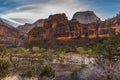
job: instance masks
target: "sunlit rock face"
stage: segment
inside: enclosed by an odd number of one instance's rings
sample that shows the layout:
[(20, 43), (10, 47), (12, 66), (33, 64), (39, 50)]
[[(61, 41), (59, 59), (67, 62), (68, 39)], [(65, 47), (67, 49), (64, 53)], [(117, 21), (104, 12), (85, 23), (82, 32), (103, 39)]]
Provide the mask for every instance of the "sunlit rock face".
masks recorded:
[(100, 22), (101, 21), (100, 18), (97, 17), (93, 11), (84, 11), (82, 12), (77, 12), (73, 15), (73, 19), (75, 19), (81, 23), (85, 24), (92, 23)]
[[(88, 37), (91, 38), (96, 37), (96, 33), (95, 33), (97, 26), (96, 28), (96, 23), (87, 24), (83, 24), (79, 23), (76, 19), (68, 20), (65, 14), (57, 14), (55, 15), (50, 15), (49, 18), (44, 21), (44, 23), (43, 27), (36, 27), (31, 30), (28, 34), (28, 41), (29, 43), (42, 41), (43, 40), (48, 40), (53, 39), (63, 41), (65, 41), (75, 38), (83, 37), (82, 38)], [(93, 30), (93, 33), (89, 33), (90, 30)]]
[[(82, 12), (83, 17), (85, 15), (91, 16), (92, 14), (92, 17), (87, 18), (83, 18), (80, 20), (87, 23), (82, 23), (81, 21), (81, 23), (77, 20), (76, 19), (68, 20), (65, 14), (59, 14), (51, 15), (47, 18), (49, 19), (44, 19), (44, 22), (43, 22), (41, 27), (36, 27), (29, 31), (28, 34), (28, 42), (30, 43), (35, 42), (39, 42), (43, 40), (48, 40), (53, 39), (57, 40), (64, 41), (70, 40), (74, 38), (91, 38), (89, 39), (96, 38), (102, 38), (109, 37), (111, 33), (111, 29), (116, 34), (120, 32), (120, 14), (117, 14), (117, 16), (113, 18), (103, 21), (99, 21), (101, 20), (91, 11), (86, 11), (88, 12)], [(38, 21), (34, 23), (39, 23), (36, 25), (41, 25), (41, 21)], [(35, 24), (34, 25), (35, 27)]]
[(34, 41), (39, 41), (49, 39), (67, 39), (69, 35), (68, 33), (70, 32), (69, 27), (69, 22), (65, 14), (57, 14), (55, 15), (50, 15), (49, 18), (44, 20), (44, 22), (43, 26), (39, 27), (36, 27), (31, 30), (28, 34), (29, 42)]
[(20, 37), (21, 34), (20, 31), (15, 28), (12, 27), (5, 23), (1, 20), (0, 21), (0, 46), (19, 46), (23, 45), (23, 41)]
[[(32, 24), (27, 23), (16, 28), (12, 27), (9, 25), (5, 23), (1, 20), (0, 21), (0, 46), (23, 46), (27, 45), (24, 43), (37, 43), (46, 40), (54, 40), (67, 41), (72, 39), (81, 38), (87, 38), (91, 39), (96, 38), (102, 38), (109, 37), (111, 33), (118, 34), (120, 31), (120, 13), (119, 13), (114, 17), (110, 19), (108, 19), (104, 21), (100, 21), (100, 19), (94, 14), (95, 13), (91, 11), (87, 11), (85, 12), (77, 12), (80, 13), (82, 15), (83, 15), (84, 18), (78, 18), (82, 21), (79, 21), (79, 20), (72, 18), (74, 19), (68, 20), (65, 14), (63, 13), (59, 14), (51, 15), (46, 19), (40, 19), (35, 22)], [(86, 19), (85, 17), (86, 15)]]

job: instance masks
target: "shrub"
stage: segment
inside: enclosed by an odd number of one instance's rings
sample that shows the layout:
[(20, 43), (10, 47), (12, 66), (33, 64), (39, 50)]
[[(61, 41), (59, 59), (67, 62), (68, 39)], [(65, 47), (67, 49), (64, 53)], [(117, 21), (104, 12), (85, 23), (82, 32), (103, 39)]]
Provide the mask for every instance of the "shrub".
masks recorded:
[(55, 75), (55, 71), (51, 65), (38, 65), (36, 71), (37, 69), (37, 72), (38, 80), (44, 77), (53, 78)]
[(0, 59), (0, 79), (8, 75), (9, 74), (9, 70), (10, 64), (8, 61)]
[(21, 78), (22, 77), (29, 77), (29, 78), (33, 76), (34, 74), (34, 70), (30, 69), (27, 69), (23, 71), (20, 73)]
[(42, 77), (43, 76), (50, 77), (54, 76), (54, 72), (55, 72), (52, 66), (50, 65), (43, 65), (41, 68), (41, 72), (40, 76)]

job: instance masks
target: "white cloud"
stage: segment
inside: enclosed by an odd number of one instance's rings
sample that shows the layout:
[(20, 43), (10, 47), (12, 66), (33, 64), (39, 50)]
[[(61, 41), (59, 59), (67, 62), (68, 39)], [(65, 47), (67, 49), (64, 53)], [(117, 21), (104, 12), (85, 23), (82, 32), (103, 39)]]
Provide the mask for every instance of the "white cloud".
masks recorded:
[[(91, 6), (87, 5), (81, 0), (82, 1), (78, 0), (68, 0), (70, 1), (62, 0), (50, 0), (47, 2), (42, 3), (38, 2), (40, 3), (35, 3), (27, 5), (23, 5), (19, 7), (17, 7), (15, 11), (12, 11), (2, 15), (2, 18), (4, 18), (10, 21), (20, 24), (29, 23), (27, 22), (32, 23), (39, 19), (46, 18), (50, 15), (52, 14), (61, 13), (66, 13), (67, 17), (70, 19), (71, 19), (74, 13), (78, 11), (81, 11), (90, 10)], [(17, 18), (22, 20), (20, 21), (14, 20), (14, 18)], [(24, 19), (26, 20), (23, 20)]]
[(15, 21), (11, 19), (7, 18), (3, 16), (0, 18), (2, 18), (11, 22), (19, 25), (22, 25), (22, 23)]
[(32, 23), (39, 19), (43, 19), (46, 18), (50, 15), (58, 13), (66, 13), (66, 14), (69, 20), (70, 19), (71, 19), (74, 13), (78, 11), (83, 11), (90, 10), (95, 11), (95, 14), (103, 20), (106, 18), (113, 16), (111, 15), (106, 14), (99, 9), (99, 5), (98, 7), (95, 7), (87, 3), (86, 4), (84, 0), (67, 0), (69, 1), (65, 0), (50, 0), (47, 2), (42, 3), (40, 2), (34, 3), (26, 5), (22, 5), (18, 7), (15, 8), (17, 9), (13, 11), (13, 10), (8, 12), (1, 15), (0, 16), (5, 19), (10, 21), (11, 22), (16, 23), (14, 24), (22, 25), (26, 23)]

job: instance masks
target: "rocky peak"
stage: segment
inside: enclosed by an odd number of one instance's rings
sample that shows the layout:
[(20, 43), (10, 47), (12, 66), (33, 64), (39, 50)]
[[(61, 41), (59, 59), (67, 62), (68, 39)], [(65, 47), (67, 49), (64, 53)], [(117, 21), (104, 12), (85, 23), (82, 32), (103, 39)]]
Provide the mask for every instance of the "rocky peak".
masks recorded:
[(47, 28), (54, 28), (58, 25), (67, 24), (68, 22), (68, 20), (65, 14), (63, 12), (62, 14), (58, 14), (52, 15), (49, 16), (48, 19), (47, 18), (44, 22), (44, 27)]
[(68, 21), (68, 20), (65, 14), (63, 12), (62, 14), (58, 14), (52, 15), (49, 16), (48, 20), (52, 22), (63, 23), (67, 23)]
[(21, 30), (22, 32), (27, 33), (33, 28), (38, 27), (47, 27), (45, 28), (51, 27), (55, 27), (57, 24), (62, 23), (67, 23), (68, 21), (68, 20), (65, 14), (63, 13), (61, 14), (50, 15), (48, 19), (40, 19), (35, 22), (32, 24), (27, 23), (23, 25), (18, 26), (17, 29)]
[(98, 22), (101, 21), (100, 18), (97, 17), (93, 11), (85, 11), (81, 12), (77, 12), (74, 14), (72, 19), (75, 19), (81, 23), (85, 24)]

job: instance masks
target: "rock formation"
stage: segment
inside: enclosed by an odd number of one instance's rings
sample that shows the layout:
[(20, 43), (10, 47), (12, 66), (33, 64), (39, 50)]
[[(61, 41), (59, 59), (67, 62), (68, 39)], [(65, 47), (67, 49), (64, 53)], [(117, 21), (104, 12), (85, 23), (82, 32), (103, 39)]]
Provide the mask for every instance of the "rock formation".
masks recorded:
[(97, 17), (93, 11), (85, 11), (81, 12), (77, 12), (73, 15), (73, 19), (75, 19), (81, 23), (85, 24), (98, 22), (101, 21), (100, 18)]
[(28, 24), (22, 25), (18, 27), (17, 28), (17, 29), (12, 27), (0, 20), (0, 45), (11, 46), (20, 46), (26, 43), (26, 42), (31, 43), (37, 43), (46, 40), (54, 40), (67, 41), (76, 38), (91, 38), (89, 39), (96, 38), (100, 38), (109, 37), (111, 33), (118, 34), (116, 33), (120, 33), (120, 13), (117, 14), (117, 16), (110, 19), (104, 21), (100, 21), (100, 19), (93, 13), (95, 12), (90, 11), (87, 11), (83, 12), (78, 12), (74, 15), (72, 20), (68, 20), (65, 14), (59, 14), (51, 15), (46, 19), (41, 19), (32, 24)]
[(20, 37), (20, 33), (21, 35), (20, 31), (15, 28), (14, 28), (9, 25), (5, 23), (1, 20), (0, 21), (0, 46), (21, 46), (23, 43), (22, 39)]
[[(68, 20), (65, 14), (58, 14), (54, 15), (50, 15), (49, 18), (44, 20), (44, 25), (41, 27), (37, 27), (33, 28), (28, 34), (29, 40), (30, 43), (34, 38), (35, 41), (39, 41), (47, 39), (58, 39), (62, 37), (65, 38), (63, 37), (68, 37), (66, 29), (67, 30), (69, 30), (69, 27), (67, 26), (68, 22)], [(63, 34), (64, 33), (66, 34)]]
[[(111, 32), (111, 30), (116, 34), (120, 32), (120, 14), (119, 14), (115, 17), (114, 18), (103, 21), (99, 21), (101, 20), (97, 17), (96, 16), (92, 11), (85, 11), (87, 12), (83, 12), (86, 14), (81, 13), (79, 13), (83, 15), (88, 15), (89, 17), (82, 19), (80, 18), (81, 23), (77, 20), (76, 19), (68, 20), (65, 14), (58, 14), (49, 16), (49, 18), (44, 20), (44, 22), (42, 26), (43, 27), (36, 27), (31, 30), (28, 34), (28, 42), (31, 43), (39, 42), (43, 40), (48, 40), (53, 39), (63, 41), (69, 40), (75, 38), (100, 38), (109, 37), (109, 36)], [(83, 24), (82, 21), (84, 22), (88, 22)], [(92, 13), (92, 17), (91, 15)]]

